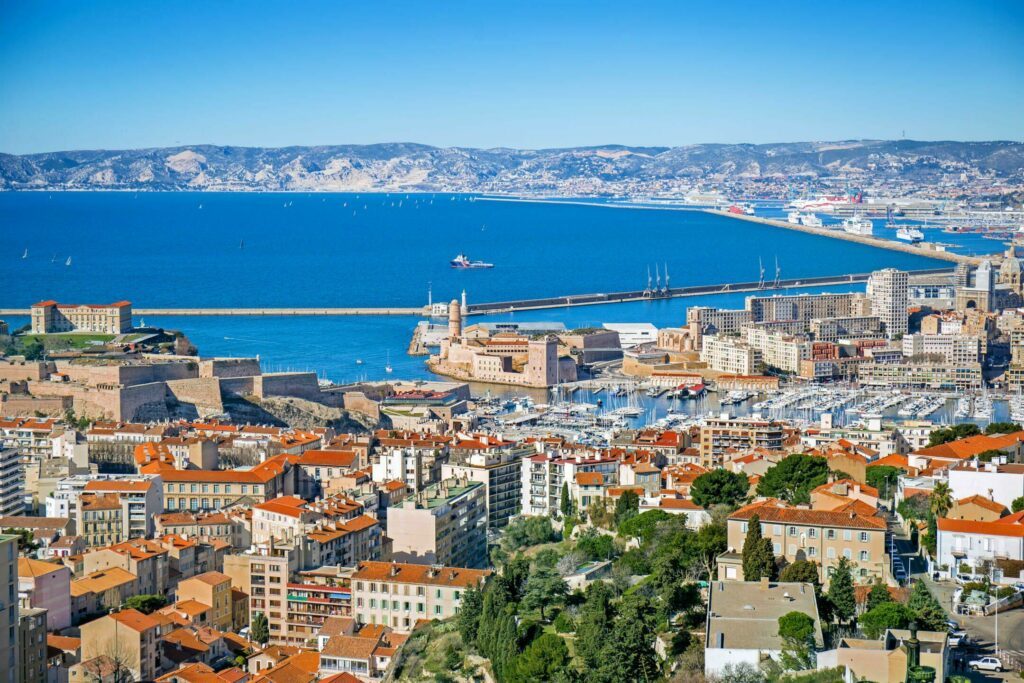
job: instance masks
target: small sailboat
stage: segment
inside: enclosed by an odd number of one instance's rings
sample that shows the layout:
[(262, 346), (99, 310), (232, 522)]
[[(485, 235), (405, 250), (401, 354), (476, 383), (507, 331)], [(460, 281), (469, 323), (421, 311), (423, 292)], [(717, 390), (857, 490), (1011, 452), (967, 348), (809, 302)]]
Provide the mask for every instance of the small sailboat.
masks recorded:
[(201, 202), (198, 206), (198, 209), (203, 209), (203, 205)]
[(393, 372), (393, 368), (390, 363), (390, 355), (388, 351), (387, 353), (385, 371), (385, 372), (389, 374)]
[(54, 254), (51, 259), (51, 263), (55, 263), (56, 261), (56, 254)]
[(72, 264), (72, 258), (69, 256), (66, 261), (65, 264), (67, 266), (71, 266)]
[(242, 240), (240, 240), (239, 248), (242, 249), (244, 249), (244, 239)]
[(361, 359), (356, 359), (355, 363), (358, 365), (362, 365), (363, 364), (363, 360)]
[(20, 258), (24, 259), (27, 259), (29, 255), (29, 250), (26, 248), (24, 251), (23, 256)]

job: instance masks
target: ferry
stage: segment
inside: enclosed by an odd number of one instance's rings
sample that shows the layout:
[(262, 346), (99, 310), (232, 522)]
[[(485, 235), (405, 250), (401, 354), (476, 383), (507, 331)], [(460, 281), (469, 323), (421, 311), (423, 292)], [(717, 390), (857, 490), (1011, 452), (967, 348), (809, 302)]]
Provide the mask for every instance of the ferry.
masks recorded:
[(792, 211), (787, 213), (787, 222), (792, 224), (799, 225), (801, 222), (801, 213), (798, 211)]
[(752, 205), (736, 203), (729, 206), (728, 211), (730, 213), (742, 215), (754, 215), (755, 211)]
[(805, 211), (828, 212), (834, 212), (838, 206), (854, 204), (861, 204), (863, 201), (863, 193), (859, 193), (837, 196), (821, 195), (813, 198), (805, 199), (799, 199), (791, 201), (789, 206), (796, 209)]
[(913, 243), (918, 243), (924, 240), (924, 236), (923, 232), (915, 228), (909, 227), (902, 227), (897, 230), (896, 237), (897, 239)]
[(873, 234), (873, 224), (871, 220), (863, 217), (856, 213), (852, 218), (847, 218), (842, 221), (842, 229), (846, 232), (852, 234), (869, 236)]
[(463, 269), (476, 269), (493, 268), (494, 264), (481, 261), (471, 261), (465, 254), (461, 253), (449, 262), (452, 268)]
[(822, 220), (812, 213), (807, 213), (800, 216), (800, 221), (802, 225), (809, 227), (817, 227), (819, 228), (823, 226)]

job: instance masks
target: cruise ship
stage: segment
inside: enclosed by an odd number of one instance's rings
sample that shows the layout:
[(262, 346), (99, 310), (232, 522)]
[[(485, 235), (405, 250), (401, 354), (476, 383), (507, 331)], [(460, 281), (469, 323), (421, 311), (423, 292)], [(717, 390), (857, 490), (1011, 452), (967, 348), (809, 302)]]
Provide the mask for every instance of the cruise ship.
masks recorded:
[(917, 243), (924, 240), (924, 235), (919, 229), (904, 226), (898, 229), (895, 237), (900, 240), (912, 243)]
[(787, 222), (798, 225), (801, 223), (801, 213), (798, 211), (791, 211), (787, 213)]
[(802, 199), (794, 200), (788, 205), (793, 208), (804, 211), (827, 212), (833, 212), (838, 206), (854, 204), (861, 204), (863, 201), (863, 196), (860, 192), (855, 194), (839, 196), (822, 195), (809, 199)]
[(841, 226), (844, 231), (851, 234), (861, 235), (865, 235), (869, 236), (873, 234), (873, 225), (872, 221), (857, 214), (852, 217), (843, 220)]

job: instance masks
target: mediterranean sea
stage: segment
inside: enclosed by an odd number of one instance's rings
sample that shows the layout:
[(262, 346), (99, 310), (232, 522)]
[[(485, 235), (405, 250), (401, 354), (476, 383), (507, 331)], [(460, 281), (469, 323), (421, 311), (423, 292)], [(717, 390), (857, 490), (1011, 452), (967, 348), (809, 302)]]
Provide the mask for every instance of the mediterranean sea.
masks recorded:
[[(464, 288), (471, 302), (638, 289), (646, 285), (647, 271), (668, 267), (673, 286), (757, 280), (759, 258), (772, 279), (776, 257), (784, 278), (863, 272), (885, 267), (916, 269), (946, 266), (945, 262), (699, 212), (481, 200), (467, 195), (421, 194), (25, 192), (0, 194), (0, 308), (27, 307), (39, 299), (93, 303), (129, 299), (137, 308), (418, 306), (426, 303), (429, 286), (435, 301), (456, 298)], [(416, 317), (287, 317), (168, 317), (145, 319), (147, 324), (183, 330), (205, 355), (260, 355), (265, 369), (313, 370), (334, 381), (383, 379), (388, 358), (395, 378), (429, 378), (422, 358), (404, 355)], [(687, 306), (742, 307), (744, 294), (721, 295), (528, 312), (473, 319), (559, 320), (571, 328), (605, 322), (650, 322), (658, 326), (683, 324)], [(493, 269), (455, 270), (447, 262), (459, 253), (496, 264)], [(862, 290), (864, 285), (792, 290), (806, 292)], [(10, 319), (13, 328), (25, 321)]]

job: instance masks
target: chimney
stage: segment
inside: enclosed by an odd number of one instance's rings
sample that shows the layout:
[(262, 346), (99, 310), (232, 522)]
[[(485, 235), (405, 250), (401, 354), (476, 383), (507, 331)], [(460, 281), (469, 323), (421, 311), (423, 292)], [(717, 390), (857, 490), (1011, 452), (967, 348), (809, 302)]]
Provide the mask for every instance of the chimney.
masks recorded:
[(760, 590), (768, 590), (770, 587), (770, 579), (767, 577), (761, 577), (760, 582)]

